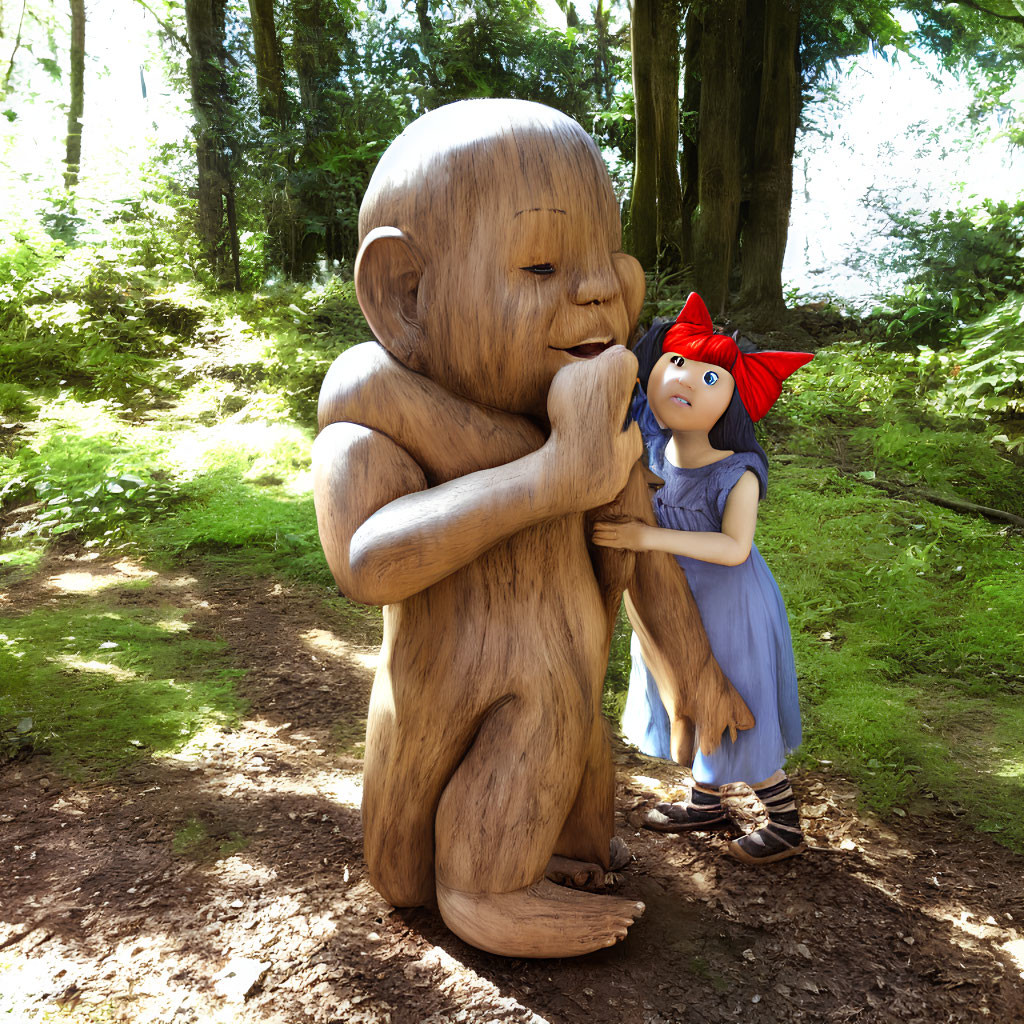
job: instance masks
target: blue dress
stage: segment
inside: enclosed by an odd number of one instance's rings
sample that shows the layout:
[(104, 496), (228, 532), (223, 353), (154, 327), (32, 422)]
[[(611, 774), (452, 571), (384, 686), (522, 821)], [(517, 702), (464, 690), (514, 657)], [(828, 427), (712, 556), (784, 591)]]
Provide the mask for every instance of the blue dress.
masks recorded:
[[(716, 750), (708, 756), (696, 751), (692, 772), (695, 780), (712, 787), (739, 781), (756, 785), (782, 767), (787, 753), (801, 743), (801, 730), (796, 674), (788, 618), (777, 583), (755, 546), (747, 560), (738, 566), (728, 566), (677, 556), (698, 607), (713, 652), (720, 666), (755, 716), (755, 728), (739, 732), (733, 742), (727, 732)], [(672, 432), (660, 429), (642, 393), (634, 402), (633, 413), (640, 426), (648, 452), (650, 469), (666, 482), (653, 496), (656, 522), (664, 528), (720, 533), (726, 498), (745, 471), (754, 471), (764, 493), (765, 468), (751, 453), (737, 452), (705, 467), (681, 469), (668, 462), (664, 454)], [(649, 755), (670, 759), (669, 722), (654, 680), (643, 660), (635, 633), (631, 642), (632, 667), (622, 726), (625, 737)]]

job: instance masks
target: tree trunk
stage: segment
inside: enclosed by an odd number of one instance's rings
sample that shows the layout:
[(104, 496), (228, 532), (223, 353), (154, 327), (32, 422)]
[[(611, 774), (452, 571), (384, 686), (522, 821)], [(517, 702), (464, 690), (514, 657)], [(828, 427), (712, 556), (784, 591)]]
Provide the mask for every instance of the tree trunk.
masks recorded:
[(233, 284), (236, 289), (240, 288), (238, 237), (234, 206), (234, 188), (231, 171), (231, 134), (228, 122), (230, 103), (225, 67), (225, 0), (185, 0), (187, 36), (190, 50), (189, 67), (193, 113), (196, 123), (198, 178), (198, 231), (215, 277), (222, 284)]
[(634, 255), (650, 270), (664, 253), (671, 265), (678, 265), (681, 257), (682, 200), (678, 164), (679, 134), (679, 34), (677, 5), (659, 0), (634, 0), (631, 11), (631, 32), (636, 140), (634, 175), (630, 212), (630, 231)]
[(258, 101), (261, 120), (281, 125), (286, 119), (285, 93), (283, 83), (282, 57), (275, 24), (273, 0), (249, 0), (253, 37)]
[(792, 193), (792, 169), (799, 104), (800, 82), (797, 64), (799, 35), (799, 0), (768, 0), (766, 11), (762, 84), (756, 132), (749, 213), (742, 239), (742, 285), (739, 302), (748, 313), (755, 313), (760, 323), (768, 323), (785, 313), (781, 275), (788, 231)]
[(633, 254), (645, 269), (653, 269), (657, 256), (657, 185), (659, 149), (653, 87), (656, 19), (658, 0), (635, 0), (631, 6), (631, 36), (632, 78), (634, 97), (635, 150), (634, 173), (630, 200), (628, 233)]
[(610, 16), (603, 0), (597, 0), (592, 11), (593, 17), (595, 44), (595, 90), (600, 104), (606, 108), (612, 103), (616, 82), (612, 53), (613, 43), (610, 28)]
[(687, 10), (685, 25), (685, 39), (683, 55), (683, 96), (682, 100), (680, 174), (682, 188), (681, 233), (680, 238), (683, 263), (692, 267), (694, 262), (694, 221), (698, 204), (698, 148), (701, 83), (699, 57), (702, 35), (702, 22), (697, 5), (691, 3)]
[(66, 190), (72, 191), (78, 183), (81, 158), (82, 134), (82, 119), (84, 107), (84, 70), (86, 17), (84, 0), (70, 0), (71, 22), (70, 55), (70, 101), (68, 110), (64, 182)]
[(291, 226), (293, 215), (288, 169), (294, 157), (288, 146), (282, 153), (283, 133), (287, 120), (287, 106), (284, 88), (283, 63), (274, 15), (274, 0), (248, 0), (253, 33), (258, 103), (263, 140), (263, 158), (270, 178), (263, 185), (263, 211), (266, 234), (264, 249), (264, 272), (287, 269), (291, 248)]
[(675, 2), (656, 3), (654, 34), (656, 42), (653, 65), (652, 86), (657, 146), (657, 247), (660, 259), (669, 266), (677, 267), (681, 264), (682, 197), (679, 173), (679, 26), (678, 6)]
[(729, 273), (732, 259), (740, 198), (740, 125), (741, 107), (739, 63), (741, 58), (744, 0), (714, 0), (703, 5), (703, 31), (700, 52), (701, 87), (698, 168), (698, 210), (695, 228), (695, 249), (694, 274), (697, 286), (712, 315), (721, 315), (727, 303)]

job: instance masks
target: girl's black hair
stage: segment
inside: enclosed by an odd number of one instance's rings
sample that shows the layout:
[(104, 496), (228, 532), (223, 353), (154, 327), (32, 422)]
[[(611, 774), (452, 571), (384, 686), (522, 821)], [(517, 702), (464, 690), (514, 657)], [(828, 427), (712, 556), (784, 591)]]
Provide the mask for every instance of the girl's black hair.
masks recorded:
[[(709, 432), (709, 441), (713, 448), (720, 450), (752, 453), (760, 465), (759, 478), (762, 499), (767, 491), (768, 458), (756, 438), (752, 421), (737, 392), (734, 390), (729, 406)], [(633, 351), (638, 360), (638, 379), (641, 388), (646, 395), (651, 372), (661, 356), (665, 336), (673, 324), (672, 320), (663, 320), (658, 318), (634, 346)]]
[(712, 447), (718, 450), (752, 453), (761, 465), (762, 471), (758, 474), (762, 499), (767, 489), (768, 459), (763, 449), (757, 441), (752, 420), (741, 400), (738, 391), (734, 390), (728, 407), (709, 432), (709, 441)]

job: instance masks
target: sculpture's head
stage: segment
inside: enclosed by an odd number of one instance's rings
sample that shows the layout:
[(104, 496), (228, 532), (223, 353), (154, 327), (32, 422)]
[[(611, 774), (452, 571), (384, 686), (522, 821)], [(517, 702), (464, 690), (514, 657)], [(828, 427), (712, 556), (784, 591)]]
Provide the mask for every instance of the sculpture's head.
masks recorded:
[(371, 180), (360, 211), (360, 249), (356, 264), (356, 290), (363, 312), (380, 343), (403, 364), (434, 379), (456, 393), (496, 408), (543, 415), (549, 383), (561, 365), (596, 355), (609, 345), (626, 343), (643, 301), (644, 277), (638, 262), (620, 251), (621, 234), (618, 208), (604, 164), (593, 141), (574, 120), (544, 105), (514, 100), (475, 100), (456, 103), (428, 113), (408, 127), (383, 156)]

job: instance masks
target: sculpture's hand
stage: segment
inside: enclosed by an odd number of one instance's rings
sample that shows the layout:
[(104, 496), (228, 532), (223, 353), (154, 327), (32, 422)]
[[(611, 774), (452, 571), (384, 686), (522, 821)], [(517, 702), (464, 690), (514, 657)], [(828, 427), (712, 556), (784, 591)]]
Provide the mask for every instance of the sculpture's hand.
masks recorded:
[(731, 740), (736, 740), (737, 730), (750, 730), (755, 724), (754, 717), (745, 703), (733, 687), (714, 658), (708, 658), (698, 671), (694, 684), (695, 706), (691, 713), (696, 722), (700, 748), (705, 757), (717, 749), (726, 730)]
[(542, 451), (544, 455), (543, 486), (553, 504), (567, 512), (585, 511), (610, 502), (625, 486), (634, 465), (642, 453), (642, 440), (636, 424), (622, 428), (628, 409), (637, 367), (636, 358), (622, 346), (614, 346), (595, 358), (566, 365), (554, 376), (548, 396), (548, 411), (552, 432)]

